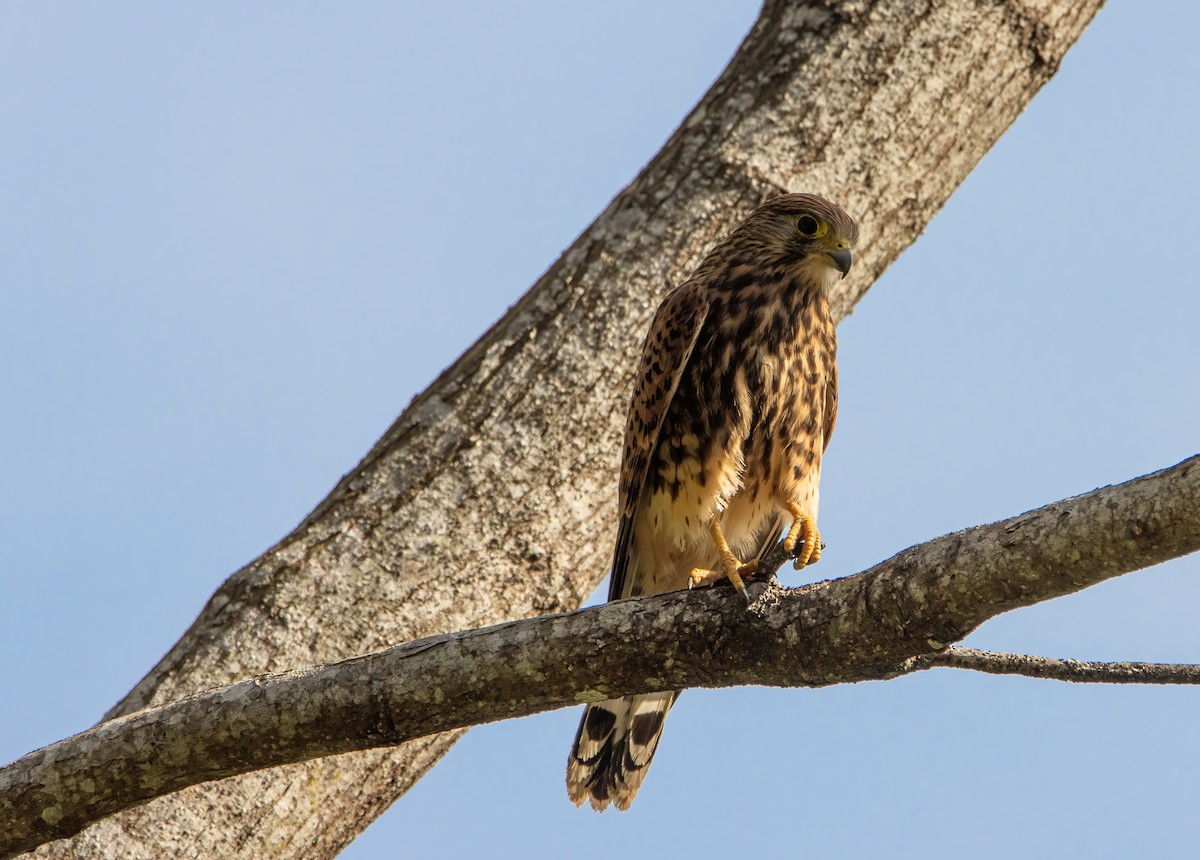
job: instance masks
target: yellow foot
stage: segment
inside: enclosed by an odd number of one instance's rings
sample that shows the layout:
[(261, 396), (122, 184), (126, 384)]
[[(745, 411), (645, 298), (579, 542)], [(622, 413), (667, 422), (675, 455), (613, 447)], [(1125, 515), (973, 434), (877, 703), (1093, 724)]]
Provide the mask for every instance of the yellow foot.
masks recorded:
[(692, 570), (689, 576), (689, 588), (712, 585), (721, 580), (728, 578), (733, 585), (749, 600), (749, 596), (742, 577), (751, 577), (757, 572), (758, 564), (757, 559), (744, 563), (737, 563), (735, 558), (735, 566), (730, 569), (714, 569), (696, 568)]
[[(814, 521), (802, 511), (799, 504), (793, 502), (786, 507), (795, 519), (784, 541), (784, 549), (790, 554), (795, 554), (794, 566), (796, 570), (818, 562), (824, 545)], [(797, 544), (803, 544), (797, 554)]]
[(694, 569), (689, 576), (689, 587), (711, 584), (726, 577), (741, 592), (748, 602), (750, 600), (742, 575), (751, 576), (758, 570), (758, 560), (742, 563), (733, 553), (725, 537), (719, 520), (714, 520), (710, 527), (710, 533), (721, 560), (723, 570), (712, 570), (701, 568)]

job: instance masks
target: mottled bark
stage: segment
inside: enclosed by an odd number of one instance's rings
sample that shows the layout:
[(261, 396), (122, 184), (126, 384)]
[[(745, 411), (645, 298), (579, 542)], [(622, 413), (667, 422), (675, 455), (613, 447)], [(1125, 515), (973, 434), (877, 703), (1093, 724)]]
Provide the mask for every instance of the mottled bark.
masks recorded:
[[(863, 239), (854, 272), (832, 298), (840, 319), (928, 221), (1047, 80), (1102, 1), (968, 0), (947, 5), (908, 0), (771, 0), (728, 67), (655, 158), (508, 313), (407, 408), (372, 450), (293, 533), (224, 583), (175, 647), (107, 716), (112, 718), (261, 673), (335, 661), (415, 638), (576, 607), (604, 575), (614, 521), (615, 474), (629, 374), (650, 313), (670, 282), (679, 280), (709, 246), (762, 199), (781, 190), (811, 190), (836, 200), (860, 222)], [(399, 747), (315, 760), (185, 790), (105, 820), (71, 840), (44, 849), (48, 857), (173, 857), (181, 844), (197, 856), (333, 856), (435, 762), (459, 735), (451, 733)]]
[[(107, 723), (28, 756), (0, 771), (0, 856), (73, 832), (99, 817), (186, 786), (266, 767), (408, 741), (428, 734), (626, 694), (745, 684), (812, 687), (893, 677), (939, 664), (998, 670), (1036, 667), (1038, 675), (1076, 680), (1200, 683), (1200, 667), (1107, 667), (947, 648), (993, 615), (1076, 591), (1130, 571), (1200, 549), (1200, 455), (1167, 470), (1060, 502), (1004, 521), (963, 531), (913, 547), (861, 574), (791, 590), (772, 584), (754, 583), (751, 605), (725, 587), (613, 602), (593, 609), (429, 638), (324, 667), (259, 677)], [(785, 558), (780, 546), (766, 560), (775, 569)]]

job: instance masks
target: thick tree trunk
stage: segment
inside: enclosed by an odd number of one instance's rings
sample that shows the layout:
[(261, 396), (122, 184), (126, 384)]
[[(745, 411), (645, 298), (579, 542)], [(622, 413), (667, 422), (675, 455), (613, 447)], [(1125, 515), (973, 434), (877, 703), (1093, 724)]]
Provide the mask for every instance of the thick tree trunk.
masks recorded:
[[(424, 636), (575, 607), (605, 575), (614, 518), (615, 478), (629, 377), (648, 317), (670, 282), (678, 282), (708, 247), (762, 199), (782, 190), (824, 193), (856, 217), (862, 229), (860, 261), (833, 298), (840, 319), (905, 248), (1056, 69), (1062, 57), (1101, 5), (1101, 0), (968, 0), (947, 4), (900, 0), (770, 2), (726, 70), (652, 162), (512, 309), (406, 410), (364, 459), (291, 535), (225, 582), (176, 646), (108, 716), (115, 716), (257, 674), (336, 660)], [(74, 838), (38, 849), (48, 857), (174, 857), (183, 844), (193, 856), (333, 856), (438, 760), (459, 735), (455, 731), (388, 750), (357, 752), (196, 786), (102, 821)]]

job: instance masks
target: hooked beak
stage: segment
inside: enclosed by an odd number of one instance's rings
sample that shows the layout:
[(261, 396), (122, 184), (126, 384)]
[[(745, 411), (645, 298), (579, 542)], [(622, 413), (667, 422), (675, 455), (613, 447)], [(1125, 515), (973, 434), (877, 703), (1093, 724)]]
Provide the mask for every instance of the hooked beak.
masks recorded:
[(841, 274), (843, 278), (849, 271), (851, 267), (853, 259), (851, 250), (847, 248), (829, 250), (825, 252), (832, 264)]

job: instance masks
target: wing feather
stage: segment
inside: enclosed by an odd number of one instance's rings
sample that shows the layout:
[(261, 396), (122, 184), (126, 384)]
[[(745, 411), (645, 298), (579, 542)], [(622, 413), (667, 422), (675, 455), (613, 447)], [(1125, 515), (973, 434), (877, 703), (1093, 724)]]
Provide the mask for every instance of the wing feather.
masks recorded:
[(822, 453), (827, 450), (836, 422), (838, 403), (838, 379), (836, 361), (830, 364), (825, 383), (823, 419), (823, 444)]
[(683, 285), (669, 295), (657, 311), (646, 338), (629, 408), (619, 490), (620, 523), (614, 555), (609, 600), (630, 596), (631, 582), (628, 575), (633, 519), (644, 489), (651, 460), (665, 416), (687, 365), (707, 315), (709, 305), (703, 283), (693, 281)]

